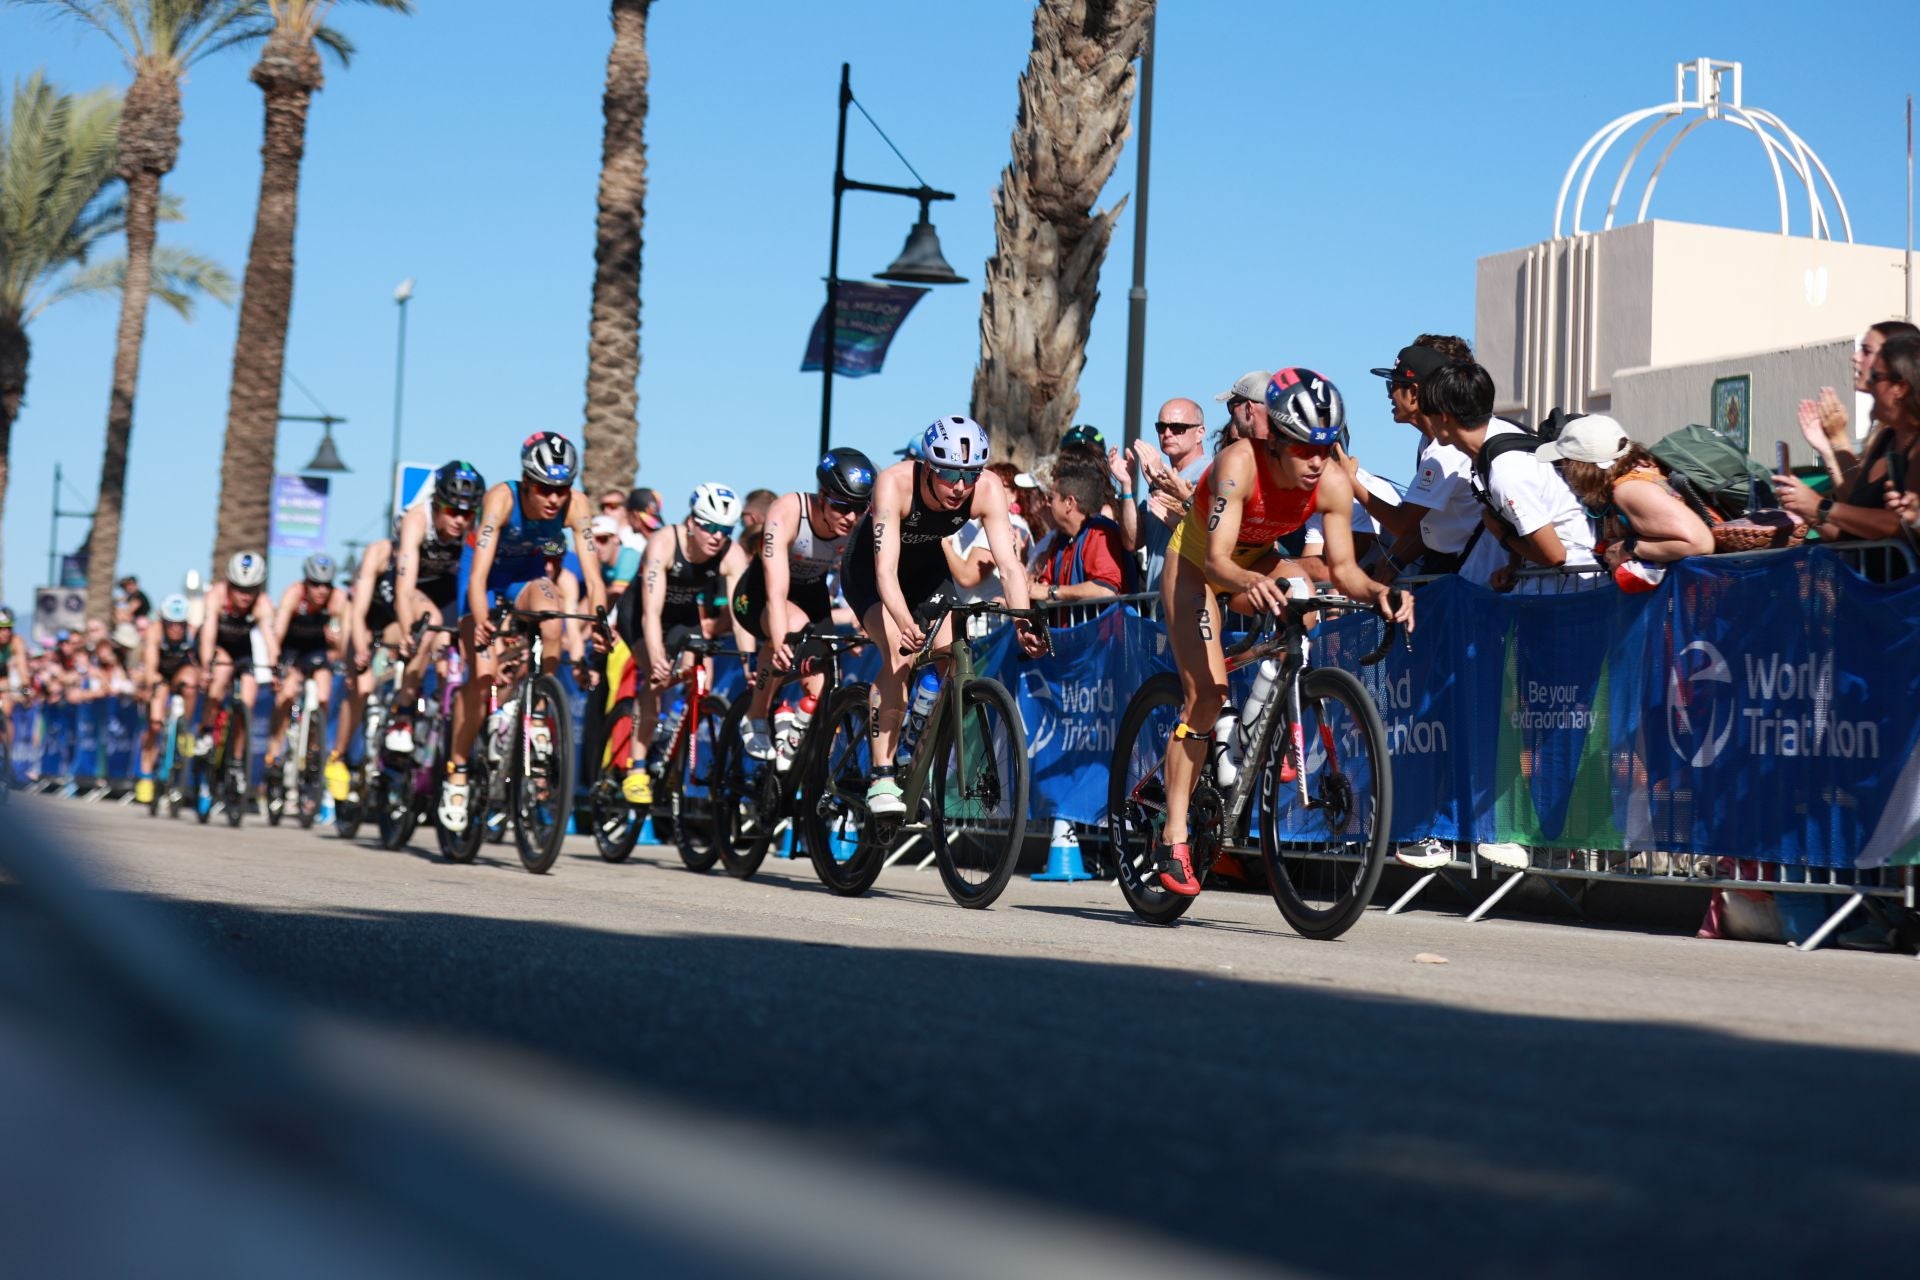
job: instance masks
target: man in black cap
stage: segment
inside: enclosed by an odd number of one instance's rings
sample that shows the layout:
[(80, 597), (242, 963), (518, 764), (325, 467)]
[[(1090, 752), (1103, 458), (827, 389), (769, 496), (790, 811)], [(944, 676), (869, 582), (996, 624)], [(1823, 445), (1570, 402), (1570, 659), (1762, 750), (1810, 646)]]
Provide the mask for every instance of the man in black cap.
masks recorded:
[(1471, 485), (1472, 462), (1464, 453), (1434, 440), (1419, 408), (1419, 385), (1454, 360), (1471, 359), (1471, 349), (1466, 340), (1449, 335), (1425, 334), (1399, 352), (1392, 366), (1370, 370), (1386, 381), (1394, 421), (1415, 427), (1420, 433), (1414, 476), (1404, 500), (1396, 505), (1369, 494), (1360, 483), (1354, 489), (1370, 515), (1397, 538), (1385, 561), (1387, 569), (1431, 573), (1457, 572), (1482, 523)]

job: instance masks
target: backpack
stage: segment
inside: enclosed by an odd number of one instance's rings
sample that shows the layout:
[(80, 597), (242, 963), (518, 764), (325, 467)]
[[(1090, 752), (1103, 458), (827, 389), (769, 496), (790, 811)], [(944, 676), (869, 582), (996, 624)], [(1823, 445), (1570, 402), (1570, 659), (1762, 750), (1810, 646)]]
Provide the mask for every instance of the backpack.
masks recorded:
[[(1484, 508), (1494, 514), (1509, 530), (1518, 535), (1518, 531), (1506, 514), (1493, 503), (1490, 494), (1490, 480), (1492, 465), (1496, 459), (1509, 453), (1537, 451), (1546, 441), (1522, 428), (1518, 433), (1507, 433), (1490, 437), (1486, 440), (1473, 464), (1473, 472), (1478, 482), (1474, 487), (1474, 495)], [(1473, 549), (1471, 540), (1467, 550)]]
[(1729, 521), (1746, 515), (1749, 510), (1778, 506), (1768, 470), (1753, 460), (1721, 431), (1709, 426), (1692, 424), (1667, 434), (1648, 450), (1669, 472), (1669, 482), (1676, 492), (1711, 524), (1707, 511)]

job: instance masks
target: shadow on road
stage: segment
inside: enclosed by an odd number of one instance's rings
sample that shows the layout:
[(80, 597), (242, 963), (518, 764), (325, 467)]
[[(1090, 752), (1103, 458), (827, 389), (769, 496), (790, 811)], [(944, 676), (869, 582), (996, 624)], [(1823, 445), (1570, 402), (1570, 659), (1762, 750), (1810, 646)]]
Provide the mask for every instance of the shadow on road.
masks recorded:
[(634, 936), (569, 926), (426, 913), (286, 914), (205, 903), (163, 903), (202, 947), (277, 990), (330, 1011), (523, 1046), (693, 1108), (771, 1125), (846, 1152), (979, 1184), (1031, 1203), (1307, 1271), (1356, 1276), (1532, 1274), (1615, 1275), (1633, 1266), (1757, 1275), (1814, 1272), (1838, 1257), (1890, 1259), (1920, 1247), (1920, 1182), (1910, 1141), (1920, 1127), (1915, 1058), (1897, 1053), (1752, 1040), (1680, 1025), (1503, 1015), (1315, 987), (1252, 983), (1203, 972), (940, 952), (820, 946), (742, 936)]

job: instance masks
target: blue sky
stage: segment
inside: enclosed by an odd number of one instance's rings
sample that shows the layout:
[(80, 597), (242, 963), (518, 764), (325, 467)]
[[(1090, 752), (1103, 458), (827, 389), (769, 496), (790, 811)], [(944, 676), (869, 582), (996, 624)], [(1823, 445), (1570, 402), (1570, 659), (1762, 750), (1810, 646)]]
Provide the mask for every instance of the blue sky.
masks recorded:
[[(1556, 9), (1531, 4), (1322, 6), (1186, 0), (1160, 18), (1149, 267), (1147, 412), (1168, 395), (1209, 399), (1248, 367), (1316, 366), (1347, 390), (1363, 460), (1397, 476), (1408, 452), (1367, 372), (1420, 330), (1471, 332), (1475, 258), (1546, 238), (1560, 179), (1578, 146), (1612, 116), (1670, 98), (1673, 62), (1705, 55), (1745, 62), (1747, 102), (1776, 111), (1821, 153), (1849, 202), (1857, 240), (1904, 244), (1904, 96), (1915, 88), (1910, 41), (1881, 20), (1765, 3)], [(788, 489), (807, 481), (817, 439), (819, 376), (797, 372), (807, 333), (823, 299), (838, 64), (852, 62), (855, 93), (930, 183), (959, 195), (933, 212), (949, 260), (974, 283), (934, 290), (906, 322), (882, 376), (837, 382), (835, 439), (881, 456), (937, 414), (965, 410), (978, 349), (979, 284), (993, 241), (991, 194), (1004, 163), (1032, 27), (1026, 0), (971, 0), (963, 5), (660, 0), (649, 23), (652, 76), (640, 394), (642, 482), (660, 486), (673, 509), (698, 481)], [(392, 424), (396, 283), (418, 279), (409, 319), (404, 457), (435, 462), (465, 455), (491, 478), (509, 474), (519, 439), (539, 427), (576, 434), (582, 412), (602, 79), (610, 31), (605, 3), (423, 0), (411, 19), (344, 4), (334, 18), (361, 48), (314, 102), (304, 176), (288, 369), (346, 423), (337, 442), (354, 473), (335, 480), (334, 545), (379, 532)], [(139, 389), (122, 564), (161, 592), (210, 555), (236, 313), (210, 304), (191, 325), (154, 310)], [(60, 461), (79, 505), (91, 505), (102, 445), (116, 306), (70, 302), (35, 323), (28, 403), (14, 435), (5, 520), (5, 593), (18, 604), (45, 575), (51, 471)], [(184, 152), (167, 189), (186, 200), (188, 222), (162, 232), (243, 272), (256, 194), (262, 105), (243, 50), (197, 66), (185, 91)], [(1761, 228), (1774, 216), (1771, 180), (1750, 137), (1720, 125), (1697, 133), (1660, 185), (1654, 215)], [(105, 41), (40, 9), (0, 8), (0, 76), (10, 82), (39, 66), (74, 91), (127, 79)], [(1120, 435), (1132, 211), (1105, 264), (1078, 416)], [(910, 201), (849, 195), (841, 258), (848, 279), (885, 269), (914, 217)], [(856, 115), (849, 131), (849, 173), (872, 182), (912, 181)], [(305, 464), (319, 428), (290, 423), (281, 430), (281, 469)], [(1134, 188), (1131, 147), (1106, 190), (1109, 203)], [(287, 412), (317, 411), (290, 383)]]

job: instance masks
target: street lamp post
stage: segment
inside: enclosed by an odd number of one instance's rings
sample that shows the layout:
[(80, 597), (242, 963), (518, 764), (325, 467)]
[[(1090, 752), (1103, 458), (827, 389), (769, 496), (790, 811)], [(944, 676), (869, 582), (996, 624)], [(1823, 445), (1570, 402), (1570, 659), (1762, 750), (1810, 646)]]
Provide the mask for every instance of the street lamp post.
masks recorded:
[[(933, 189), (922, 180), (918, 188), (861, 182), (847, 177), (844, 170), (848, 107), (856, 104), (850, 88), (850, 64), (843, 63), (838, 98), (838, 115), (831, 238), (822, 355), (823, 380), (819, 452), (823, 454), (830, 448), (833, 382), (837, 331), (838, 265), (843, 194), (850, 190), (896, 195), (919, 200), (920, 214), (898, 259), (885, 271), (877, 274), (878, 279), (907, 283), (938, 284), (965, 283), (944, 259), (927, 211), (932, 200), (955, 200), (954, 194)], [(906, 164), (917, 179), (920, 175)]]
[(344, 473), (350, 470), (339, 455), (331, 433), (333, 426), (347, 422), (345, 418), (323, 412), (317, 415), (279, 415), (279, 421), (317, 423), (323, 425), (323, 437), (312, 460), (300, 470), (306, 473)]
[(408, 277), (397, 286), (393, 294), (398, 310), (395, 383), (391, 455), (388, 482), (392, 487), (389, 506), (389, 527), (398, 519), (398, 465), (400, 460), (406, 332), (407, 304), (414, 292), (414, 278)]

